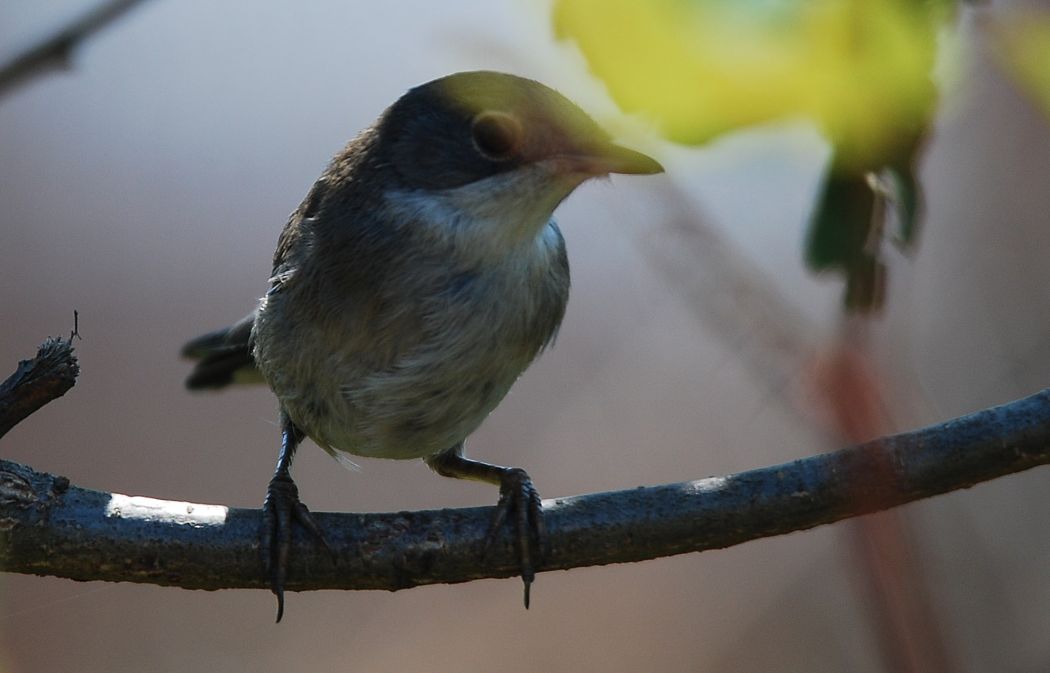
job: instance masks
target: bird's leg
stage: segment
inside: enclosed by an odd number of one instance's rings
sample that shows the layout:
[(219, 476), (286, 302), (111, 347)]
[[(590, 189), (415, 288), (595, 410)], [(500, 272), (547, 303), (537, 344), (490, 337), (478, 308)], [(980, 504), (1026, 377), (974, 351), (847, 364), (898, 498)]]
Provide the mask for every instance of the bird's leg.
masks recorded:
[(325, 548), (330, 550), (321, 530), (305, 505), (299, 499), (298, 490), (290, 474), (290, 468), (296, 450), (305, 435), (282, 411), (281, 417), (282, 443), (275, 472), (269, 483), (263, 507), (263, 527), (260, 544), (265, 570), (270, 579), (271, 589), (277, 600), (277, 612), (276, 621), (280, 622), (284, 609), (284, 588), (291, 545), (293, 520), (299, 523), (317, 539)]
[(481, 481), (500, 486), (500, 495), (487, 535), (485, 553), (489, 551), (495, 542), (501, 529), (510, 516), (514, 532), (514, 541), (519, 560), (524, 589), (524, 605), (529, 608), (530, 587), (548, 544), (540, 497), (524, 469), (499, 466), (465, 458), (462, 453), (463, 447), (460, 443), (451, 449), (427, 459), (427, 463), (434, 471), (443, 476)]

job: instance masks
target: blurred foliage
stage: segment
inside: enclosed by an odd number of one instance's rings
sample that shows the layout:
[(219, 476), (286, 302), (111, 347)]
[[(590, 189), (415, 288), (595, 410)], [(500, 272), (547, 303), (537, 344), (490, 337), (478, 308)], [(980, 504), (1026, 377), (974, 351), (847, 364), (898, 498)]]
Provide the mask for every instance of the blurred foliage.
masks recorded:
[(1050, 120), (1050, 10), (1038, 10), (1033, 8), (1010, 16), (992, 27), (997, 49), (996, 57), (1022, 90), (1039, 106), (1045, 116)]
[(894, 241), (905, 246), (915, 239), (922, 196), (914, 173), (918, 153), (937, 104), (937, 92), (930, 77), (937, 53), (937, 33), (954, 14), (951, 0), (554, 0), (554, 23), (557, 36), (573, 40), (621, 108), (652, 120), (667, 138), (685, 144), (699, 144), (725, 132), (772, 120), (801, 117), (814, 121), (834, 150), (811, 221), (805, 258), (813, 270), (837, 270), (846, 276), (846, 308), (871, 311), (881, 306), (884, 269), (881, 258), (887, 200), (893, 201), (899, 226)]

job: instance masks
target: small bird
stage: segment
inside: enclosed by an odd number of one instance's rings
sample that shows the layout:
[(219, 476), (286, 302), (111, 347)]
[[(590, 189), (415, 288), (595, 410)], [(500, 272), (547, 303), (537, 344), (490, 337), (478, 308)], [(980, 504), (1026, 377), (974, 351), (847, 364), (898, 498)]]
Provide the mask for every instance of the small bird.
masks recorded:
[(545, 542), (540, 498), (525, 470), (484, 463), (464, 456), (464, 441), (502, 400), (521, 373), (554, 338), (566, 309), (570, 279), (564, 240), (551, 214), (584, 180), (613, 173), (652, 174), (664, 170), (653, 158), (616, 144), (588, 115), (562, 95), (535, 81), (495, 71), (453, 73), (409, 90), (336, 155), (284, 227), (277, 244), (268, 290), (252, 314), (231, 326), (187, 342), (182, 355), (198, 360), (186, 383), (190, 389), (220, 388), (235, 382), (265, 379), (279, 400), (282, 442), (265, 501), (261, 549), (281, 620), (293, 521), (327, 547), (320, 529), (299, 497), (289, 469), (298, 446), (306, 436), (330, 454), (423, 460), (438, 474), (499, 485), (500, 495), (488, 536), (489, 546), (505, 523), (511, 523), (525, 587), (525, 606)]

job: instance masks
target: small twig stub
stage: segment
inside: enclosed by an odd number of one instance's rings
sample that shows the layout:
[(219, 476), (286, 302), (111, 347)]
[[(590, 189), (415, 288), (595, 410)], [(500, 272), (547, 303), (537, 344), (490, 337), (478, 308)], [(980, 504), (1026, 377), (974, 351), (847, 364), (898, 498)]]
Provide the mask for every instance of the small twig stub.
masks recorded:
[(0, 438), (13, 427), (49, 402), (62, 396), (75, 384), (79, 371), (79, 365), (72, 346), (72, 340), (49, 337), (40, 347), (34, 358), (20, 362), (15, 372), (0, 385)]

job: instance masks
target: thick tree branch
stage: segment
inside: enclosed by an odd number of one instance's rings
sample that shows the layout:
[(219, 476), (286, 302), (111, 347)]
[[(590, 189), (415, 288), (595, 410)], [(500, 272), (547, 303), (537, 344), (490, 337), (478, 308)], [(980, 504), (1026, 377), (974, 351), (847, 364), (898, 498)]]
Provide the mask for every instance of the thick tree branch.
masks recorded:
[[(545, 508), (552, 549), (543, 569), (549, 570), (637, 561), (728, 546), (808, 528), (900, 505), (1050, 462), (1050, 388), (1030, 397), (931, 427), (788, 463), (723, 477), (546, 501)], [(66, 577), (78, 580), (133, 581), (198, 589), (267, 588), (258, 551), (261, 511), (129, 497), (70, 486), (68, 480), (0, 460), (0, 570)], [(287, 585), (288, 590), (339, 589), (397, 589), (427, 584), (513, 576), (519, 567), (507, 535), (484, 562), (480, 553), (492, 508), (467, 509), (377, 514), (315, 514), (338, 558), (334, 560), (306, 536), (297, 534)]]
[(111, 0), (96, 7), (62, 27), (53, 34), (18, 54), (7, 63), (0, 66), (0, 97), (35, 77), (49, 72), (68, 68), (72, 53), (78, 45), (142, 2), (142, 0)]

